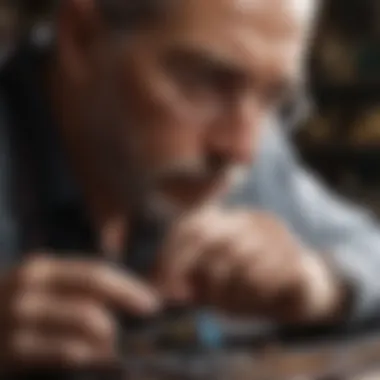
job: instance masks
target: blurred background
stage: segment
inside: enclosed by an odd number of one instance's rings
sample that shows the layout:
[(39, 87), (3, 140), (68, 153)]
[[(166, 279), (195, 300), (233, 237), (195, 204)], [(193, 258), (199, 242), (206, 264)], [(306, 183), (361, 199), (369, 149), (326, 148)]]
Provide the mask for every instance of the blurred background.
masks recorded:
[(318, 32), (311, 53), (309, 66), (311, 82), (311, 92), (316, 106), (315, 111), (295, 136), (299, 148), (306, 161), (316, 169), (332, 186), (348, 196), (368, 205), (380, 216), (380, 173), (378, 169), (380, 162), (380, 0), (326, 0), (324, 4), (318, 27)]
[[(367, 205), (380, 216), (380, 171), (376, 168), (380, 167), (380, 0), (325, 0), (318, 25), (318, 32), (311, 51), (309, 64), (310, 78), (310, 90), (315, 106), (311, 116), (296, 130), (294, 137), (302, 157), (335, 189), (358, 202)], [(51, 18), (54, 0), (0, 0), (0, 61), (8, 55), (15, 41), (37, 22), (46, 22)]]
[[(301, 156), (328, 184), (340, 193), (370, 208), (380, 217), (380, 22), (380, 0), (325, 0), (318, 24), (318, 31), (310, 53), (309, 66), (310, 88), (311, 98), (315, 105), (310, 116), (294, 131), (294, 140)], [(0, 0), (0, 64), (11, 52), (17, 40), (38, 23), (49, 22), (52, 17), (54, 0)], [(380, 380), (380, 374), (376, 374), (374, 379)]]

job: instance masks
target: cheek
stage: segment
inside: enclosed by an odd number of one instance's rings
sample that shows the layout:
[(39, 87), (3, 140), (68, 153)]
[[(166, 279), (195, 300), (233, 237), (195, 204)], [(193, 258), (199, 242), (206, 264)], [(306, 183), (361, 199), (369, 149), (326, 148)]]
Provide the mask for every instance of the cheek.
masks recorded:
[(152, 118), (149, 123), (139, 130), (137, 139), (135, 140), (139, 142), (139, 151), (143, 154), (146, 164), (152, 167), (159, 168), (183, 161), (187, 161), (196, 159), (202, 155), (203, 137), (197, 128), (185, 125), (186, 120), (182, 120), (181, 125), (173, 120), (169, 112), (166, 119), (162, 119), (158, 122)]
[(205, 122), (195, 117), (194, 112), (190, 112), (186, 101), (179, 96), (174, 96), (174, 90), (168, 89), (168, 85), (163, 83), (156, 77), (151, 76), (149, 81), (144, 75), (132, 71), (134, 75), (130, 75), (125, 85), (124, 94), (127, 123), (131, 125), (130, 136), (133, 140), (144, 166), (155, 167), (170, 164), (178, 160), (198, 157), (201, 153), (204, 138)]

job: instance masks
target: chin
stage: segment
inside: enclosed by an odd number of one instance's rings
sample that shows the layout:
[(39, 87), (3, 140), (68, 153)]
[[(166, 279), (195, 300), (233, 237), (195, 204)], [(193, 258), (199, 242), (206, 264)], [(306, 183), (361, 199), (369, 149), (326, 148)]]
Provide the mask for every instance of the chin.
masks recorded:
[(177, 218), (185, 211), (184, 208), (179, 205), (175, 202), (164, 196), (160, 194), (154, 194), (149, 197), (144, 203), (144, 208), (143, 212), (144, 216), (148, 219), (167, 223)]
[(213, 197), (205, 197), (192, 203), (185, 203), (177, 201), (170, 197), (164, 194), (160, 193), (155, 194), (150, 196), (146, 203), (145, 212), (146, 217), (158, 221), (169, 222), (178, 218), (183, 214), (197, 208), (203, 207), (201, 206), (212, 203), (217, 203), (221, 198)]

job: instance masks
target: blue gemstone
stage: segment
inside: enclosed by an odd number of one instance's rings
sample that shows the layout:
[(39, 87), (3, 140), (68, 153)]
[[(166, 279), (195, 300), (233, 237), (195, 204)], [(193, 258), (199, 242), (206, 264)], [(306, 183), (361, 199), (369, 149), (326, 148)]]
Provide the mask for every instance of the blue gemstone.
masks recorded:
[(205, 312), (200, 312), (196, 317), (197, 332), (198, 338), (203, 347), (208, 349), (212, 349), (221, 348), (223, 344), (223, 333), (217, 321), (213, 317), (213, 316)]

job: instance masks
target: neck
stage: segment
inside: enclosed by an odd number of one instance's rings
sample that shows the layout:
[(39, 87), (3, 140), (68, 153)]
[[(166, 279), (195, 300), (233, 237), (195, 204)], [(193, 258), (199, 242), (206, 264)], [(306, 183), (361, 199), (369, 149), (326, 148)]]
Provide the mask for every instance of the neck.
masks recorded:
[(95, 229), (98, 233), (99, 243), (99, 249), (114, 256), (123, 250), (126, 242), (128, 227), (128, 213), (115, 194), (97, 172), (94, 166), (95, 159), (90, 148), (81, 134), (86, 121), (81, 110), (81, 103), (80, 94), (69, 86), (62, 78), (65, 77), (57, 64), (53, 63), (48, 71), (48, 82), (53, 116), (60, 121), (56, 125), (59, 129), (63, 149), (66, 155), (68, 165), (81, 192), (88, 213)]

